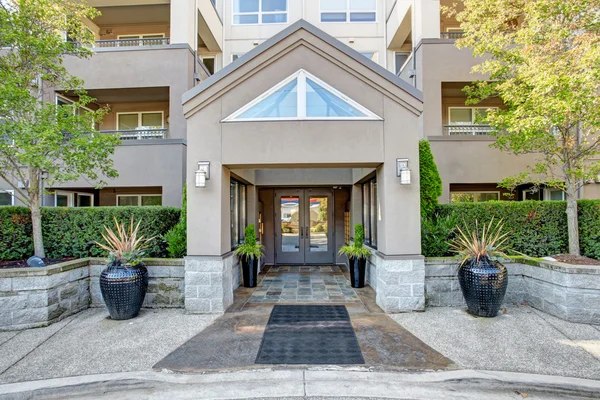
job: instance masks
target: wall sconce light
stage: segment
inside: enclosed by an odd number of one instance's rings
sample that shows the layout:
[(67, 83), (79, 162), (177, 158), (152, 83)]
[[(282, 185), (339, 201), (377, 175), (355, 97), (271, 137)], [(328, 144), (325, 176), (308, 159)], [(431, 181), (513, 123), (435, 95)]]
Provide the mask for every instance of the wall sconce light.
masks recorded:
[(397, 161), (397, 175), (400, 179), (400, 183), (403, 185), (407, 185), (411, 184), (411, 172), (409, 168), (408, 167), (408, 159), (404, 158), (399, 158), (395, 161)]
[(206, 187), (206, 180), (210, 180), (210, 162), (206, 161), (202, 161), (204, 162), (198, 162), (198, 169), (195, 173), (195, 177), (196, 185), (197, 188), (202, 188)]

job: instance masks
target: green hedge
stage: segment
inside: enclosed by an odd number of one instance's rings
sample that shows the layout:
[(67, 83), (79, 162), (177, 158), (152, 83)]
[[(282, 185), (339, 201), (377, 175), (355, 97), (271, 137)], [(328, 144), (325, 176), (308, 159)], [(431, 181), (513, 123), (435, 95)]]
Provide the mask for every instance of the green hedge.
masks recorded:
[[(147, 251), (147, 257), (168, 257), (167, 246), (162, 236), (173, 227), (179, 220), (180, 210), (172, 207), (110, 207), (70, 208), (48, 207), (42, 209), (42, 227), (46, 256), (50, 258), (101, 256), (106, 256), (105, 252), (93, 243), (102, 240), (101, 235), (105, 226), (114, 227), (114, 216), (120, 222), (128, 222), (132, 216), (136, 222), (141, 220), (140, 230), (141, 234), (147, 237), (156, 236)], [(0, 207), (0, 260), (13, 260), (27, 258), (33, 254), (33, 250), (31, 221), (29, 209), (24, 207)]]
[[(517, 202), (507, 201), (496, 201), (481, 203), (460, 203), (440, 205), (436, 209), (438, 223), (443, 226), (443, 220), (450, 216), (456, 218), (460, 227), (471, 231), (475, 224), (476, 219), (480, 224), (490, 221), (492, 217), (503, 220), (505, 230), (510, 231), (509, 244), (512, 249), (533, 257), (539, 257), (568, 252), (568, 241), (566, 211), (566, 202), (554, 201), (550, 202), (530, 201)], [(578, 202), (579, 214), (580, 238), (582, 255), (600, 259), (600, 200), (582, 200)], [(424, 248), (424, 253), (429, 252), (433, 254), (423, 254), (429, 257), (448, 255), (435, 250), (444, 247), (431, 245), (432, 242), (451, 240), (453, 233), (449, 232), (449, 237), (428, 237), (428, 232), (436, 232), (433, 228), (424, 231), (423, 243), (428, 243)]]

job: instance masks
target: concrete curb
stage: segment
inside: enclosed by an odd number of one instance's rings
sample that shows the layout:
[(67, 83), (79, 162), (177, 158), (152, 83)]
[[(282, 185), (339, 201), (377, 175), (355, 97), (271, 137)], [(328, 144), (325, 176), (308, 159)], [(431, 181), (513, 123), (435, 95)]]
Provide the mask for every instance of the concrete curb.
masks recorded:
[(105, 398), (136, 398), (136, 391), (143, 390), (144, 398), (153, 398), (147, 393), (156, 393), (159, 398), (167, 394), (188, 394), (197, 399), (206, 398), (233, 399), (299, 397), (328, 397), (395, 398), (434, 398), (446, 390), (461, 396), (456, 398), (471, 399), (469, 393), (477, 398), (485, 393), (500, 394), (498, 390), (542, 393), (596, 397), (600, 396), (600, 381), (566, 377), (494, 371), (459, 370), (453, 371), (409, 373), (367, 372), (352, 370), (324, 370), (327, 368), (307, 368), (309, 369), (285, 370), (259, 369), (255, 370), (204, 374), (178, 374), (148, 371), (90, 375), (0, 385), (0, 399), (24, 399), (63, 396)]

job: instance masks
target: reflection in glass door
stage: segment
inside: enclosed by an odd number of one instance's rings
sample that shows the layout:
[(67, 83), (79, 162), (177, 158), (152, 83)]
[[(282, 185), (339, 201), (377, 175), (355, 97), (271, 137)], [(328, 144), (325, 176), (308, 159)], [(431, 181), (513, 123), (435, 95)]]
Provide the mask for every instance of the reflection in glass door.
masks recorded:
[(276, 263), (281, 264), (330, 264), (334, 262), (334, 247), (332, 243), (333, 233), (333, 194), (331, 190), (323, 189), (289, 189), (275, 191), (276, 223)]

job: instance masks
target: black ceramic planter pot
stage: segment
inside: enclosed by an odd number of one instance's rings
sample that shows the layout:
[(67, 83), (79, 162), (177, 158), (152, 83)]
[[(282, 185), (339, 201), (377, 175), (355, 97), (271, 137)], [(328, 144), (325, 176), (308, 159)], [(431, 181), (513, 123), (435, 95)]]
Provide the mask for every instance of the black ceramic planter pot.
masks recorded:
[(458, 276), (462, 292), (468, 307), (469, 312), (475, 315), (483, 317), (493, 317), (497, 315), (504, 298), (507, 289), (508, 279), (507, 269), (500, 263), (484, 257), (478, 262), (474, 259), (469, 260), (459, 269)]
[(349, 257), (349, 264), (350, 280), (352, 288), (363, 288), (365, 284), (366, 262), (366, 258), (361, 258)]
[(242, 265), (243, 281), (243, 286), (245, 287), (252, 288), (257, 286), (258, 261), (258, 258), (250, 257), (242, 257), (241, 260)]
[(118, 262), (109, 264), (101, 273), (100, 278), (100, 289), (111, 318), (117, 320), (124, 320), (133, 318), (138, 315), (144, 300), (148, 285), (148, 271), (144, 265), (140, 265), (126, 268)]

